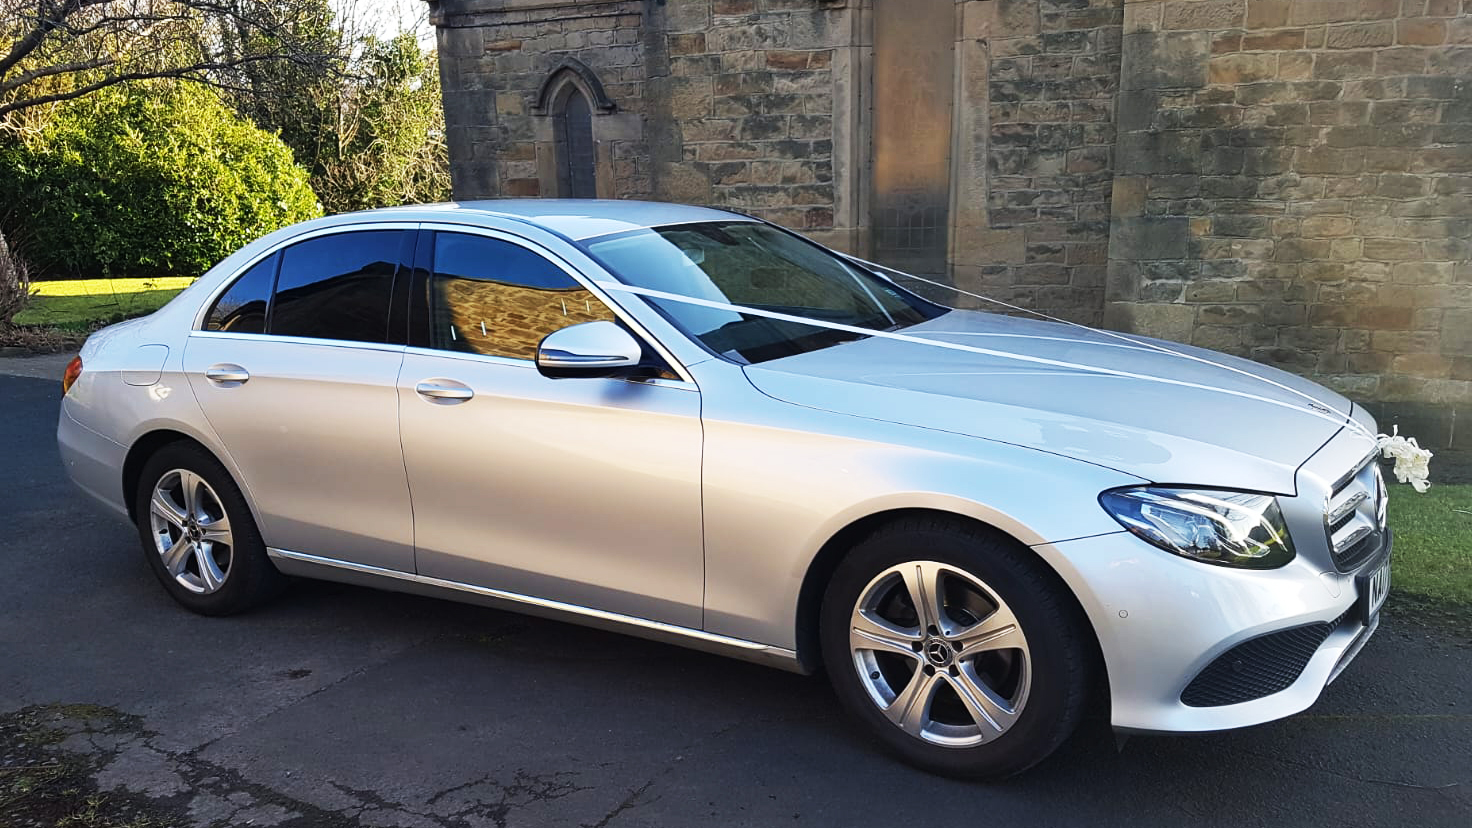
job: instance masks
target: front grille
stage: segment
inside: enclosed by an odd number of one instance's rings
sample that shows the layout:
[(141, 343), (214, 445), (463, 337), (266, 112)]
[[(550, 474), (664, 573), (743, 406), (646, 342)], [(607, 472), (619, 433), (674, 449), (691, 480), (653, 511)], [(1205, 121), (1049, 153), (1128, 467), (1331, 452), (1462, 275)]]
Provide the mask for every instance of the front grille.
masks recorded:
[(1351, 571), (1381, 549), (1385, 527), (1384, 516), (1385, 487), (1375, 453), (1371, 453), (1336, 484), (1325, 512), (1326, 534), (1335, 565), (1341, 571)]
[(1214, 660), (1193, 679), (1181, 695), (1182, 704), (1194, 707), (1211, 707), (1235, 704), (1262, 698), (1287, 688), (1295, 682), (1316, 651), (1343, 620), (1343, 616), (1333, 622), (1321, 622), (1275, 632), (1240, 643)]

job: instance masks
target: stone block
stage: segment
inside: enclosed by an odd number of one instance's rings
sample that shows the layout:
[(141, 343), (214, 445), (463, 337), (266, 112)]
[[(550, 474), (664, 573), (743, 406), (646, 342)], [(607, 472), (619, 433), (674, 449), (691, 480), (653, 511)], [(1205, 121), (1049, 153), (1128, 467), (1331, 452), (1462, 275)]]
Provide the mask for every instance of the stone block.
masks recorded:
[(712, 200), (711, 180), (707, 173), (691, 164), (671, 162), (659, 162), (654, 165), (654, 193), (660, 200), (697, 204), (709, 204)]
[(1195, 325), (1195, 309), (1193, 305), (1166, 303), (1142, 303), (1112, 302), (1105, 307), (1104, 326), (1111, 329), (1147, 335), (1180, 342), (1189, 342)]
[(711, 12), (715, 15), (742, 15), (751, 14), (757, 11), (757, 0), (711, 0)]
[(1326, 46), (1331, 49), (1358, 49), (1388, 46), (1395, 42), (1395, 24), (1392, 20), (1370, 23), (1361, 23), (1328, 27), (1326, 34)]
[(1287, 22), (1292, 25), (1307, 25), (1367, 20), (1381, 20), (1395, 18), (1400, 12), (1401, 5), (1400, 0), (1294, 0), (1283, 4), (1290, 7)]
[(1313, 54), (1304, 52), (1288, 52), (1279, 54), (1278, 78), (1282, 80), (1304, 80), (1312, 77), (1313, 65)]
[(1245, 25), (1250, 29), (1265, 29), (1282, 27), (1288, 24), (1291, 0), (1248, 0), (1245, 21)]
[(1443, 317), (1442, 328), (1442, 340), (1439, 347), (1440, 353), (1461, 356), (1472, 356), (1472, 309), (1447, 309)]
[(1121, 174), (1163, 174), (1196, 172), (1199, 166), (1201, 151), (1201, 137), (1193, 132), (1173, 132), (1133, 132), (1119, 136), (1117, 162), (1117, 171)]
[(1353, 78), (1365, 78), (1373, 73), (1374, 53), (1369, 51), (1352, 51), (1340, 53), (1320, 53), (1315, 56), (1314, 78), (1334, 80)]
[(1189, 237), (1187, 218), (1182, 217), (1139, 216), (1126, 218), (1118, 218), (1113, 222), (1110, 242), (1111, 258), (1144, 260), (1157, 259), (1180, 259), (1186, 257)]
[(1391, 272), (1391, 278), (1392, 282), (1403, 284), (1444, 284), (1452, 281), (1454, 266), (1451, 262), (1403, 262), (1393, 265)]
[(1447, 41), (1447, 21), (1433, 18), (1413, 18), (1396, 20), (1396, 43), (1404, 45), (1418, 45), (1427, 46), (1440, 45)]
[(1210, 38), (1206, 32), (1175, 33), (1157, 32), (1138, 32), (1124, 36), (1121, 76), (1121, 88), (1128, 90), (1178, 88), (1199, 88), (1206, 84), (1207, 64), (1210, 54)]
[(669, 31), (676, 33), (705, 31), (711, 24), (711, 3), (702, 1), (696, 2), (687, 2), (677, 2), (666, 5), (665, 10), (666, 19)]
[(526, 100), (524, 94), (517, 92), (501, 92), (496, 94), (496, 111), (499, 116), (517, 116), (524, 115), (526, 110)]
[(667, 42), (670, 55), (692, 55), (706, 52), (706, 38), (703, 32), (682, 33), (669, 35)]
[(672, 77), (661, 79), (651, 79), (650, 84), (650, 94), (657, 99), (663, 97), (667, 100), (671, 115), (676, 119), (699, 118), (712, 114), (712, 90), (711, 79), (704, 77)]
[(1210, 30), (1217, 31), (1239, 27), (1243, 24), (1247, 3), (1243, 0), (1178, 0), (1174, 2), (1167, 2), (1164, 8), (1163, 29), (1175, 31), (1196, 30)]
[(1296, 50), (1304, 48), (1304, 30), (1282, 30), (1278, 31), (1255, 33), (1249, 33), (1243, 36), (1241, 40), (1240, 49), (1244, 51), (1279, 51)]
[(1163, 8), (1164, 4), (1160, 2), (1128, 2), (1124, 4), (1123, 29), (1124, 34), (1146, 31), (1157, 31), (1161, 28)]
[(1342, 216), (1315, 216), (1304, 219), (1301, 224), (1301, 234), (1307, 238), (1334, 238), (1347, 236), (1353, 231), (1354, 222), (1351, 218)]
[(1040, 29), (1039, 4), (1038, 0), (995, 0), (996, 9), (995, 36), (1004, 38), (1025, 36), (1038, 34)]
[(1422, 47), (1384, 49), (1375, 53), (1374, 73), (1381, 76), (1404, 75), (1418, 75), (1425, 74), (1429, 50)]

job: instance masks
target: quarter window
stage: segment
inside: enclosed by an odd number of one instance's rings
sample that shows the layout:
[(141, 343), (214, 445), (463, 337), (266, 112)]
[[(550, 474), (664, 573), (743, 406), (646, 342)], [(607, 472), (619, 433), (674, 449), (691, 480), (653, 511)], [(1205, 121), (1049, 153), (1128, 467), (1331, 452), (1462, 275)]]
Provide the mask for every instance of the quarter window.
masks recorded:
[(568, 274), (542, 256), (517, 245), (485, 237), (442, 232), (435, 235), (433, 272), (429, 287), (430, 345), (438, 349), (530, 360), (534, 359), (538, 343), (548, 334), (565, 327), (591, 321), (617, 319), (601, 301)]
[(267, 310), (279, 255), (273, 254), (253, 266), (238, 278), (216, 301), (207, 318), (205, 329), (213, 331), (225, 331), (237, 333), (265, 333)]
[(402, 254), (405, 231), (398, 230), (349, 232), (309, 239), (284, 250), (268, 330), (275, 335), (386, 343), (393, 282)]

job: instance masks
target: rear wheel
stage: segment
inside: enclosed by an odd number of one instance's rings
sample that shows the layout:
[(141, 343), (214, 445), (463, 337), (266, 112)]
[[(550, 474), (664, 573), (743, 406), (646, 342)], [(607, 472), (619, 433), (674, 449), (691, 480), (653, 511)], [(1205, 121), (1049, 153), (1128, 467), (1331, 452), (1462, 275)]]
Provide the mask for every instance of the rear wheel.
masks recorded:
[(173, 443), (161, 449), (147, 461), (140, 476), (135, 503), (137, 525), (146, 558), (162, 585), (177, 602), (196, 612), (207, 615), (229, 615), (252, 607), (275, 595), (285, 580), (266, 556), (265, 547), (243, 496), (223, 466), (203, 448), (187, 443)]
[(947, 775), (998, 779), (1021, 771), (1050, 755), (1076, 727), (1084, 708), (1088, 660), (1081, 620), (1053, 574), (1015, 542), (986, 528), (941, 519), (905, 519), (882, 529), (859, 544), (840, 565), (825, 593), (820, 630), (825, 666), (841, 701), (886, 747), (914, 765)]

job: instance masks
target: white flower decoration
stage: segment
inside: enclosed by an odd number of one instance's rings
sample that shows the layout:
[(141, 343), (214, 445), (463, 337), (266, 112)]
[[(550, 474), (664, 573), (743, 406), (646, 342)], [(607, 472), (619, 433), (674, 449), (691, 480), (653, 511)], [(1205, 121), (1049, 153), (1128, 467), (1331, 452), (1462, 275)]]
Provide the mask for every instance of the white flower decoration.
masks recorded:
[(1394, 426), (1391, 435), (1379, 434), (1376, 445), (1383, 457), (1391, 458), (1395, 461), (1393, 472), (1397, 480), (1402, 483), (1410, 483), (1417, 493), (1425, 493), (1429, 488), (1429, 462), (1433, 455), (1431, 451), (1420, 447), (1415, 438), (1406, 438), (1398, 435), (1398, 426)]

